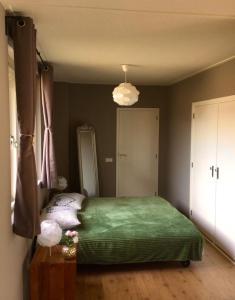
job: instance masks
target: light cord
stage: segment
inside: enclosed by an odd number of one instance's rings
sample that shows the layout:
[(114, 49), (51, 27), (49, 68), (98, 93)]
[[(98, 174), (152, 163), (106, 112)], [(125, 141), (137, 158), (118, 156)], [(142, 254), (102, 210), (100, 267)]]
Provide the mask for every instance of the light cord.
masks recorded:
[(125, 84), (127, 81), (127, 71), (124, 71), (125, 75)]

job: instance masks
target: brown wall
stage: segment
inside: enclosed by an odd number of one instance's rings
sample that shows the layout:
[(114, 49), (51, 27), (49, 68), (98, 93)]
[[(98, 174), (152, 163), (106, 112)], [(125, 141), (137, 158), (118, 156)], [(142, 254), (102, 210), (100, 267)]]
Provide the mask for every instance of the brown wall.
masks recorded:
[(235, 94), (235, 60), (228, 62), (183, 81), (170, 87), (169, 90), (169, 119), (168, 145), (167, 162), (168, 160), (167, 185), (166, 189), (168, 199), (176, 206), (187, 214), (189, 210), (190, 166), (191, 120), (191, 107), (193, 101), (200, 101)]
[[(79, 182), (77, 162), (76, 133), (76, 127), (84, 123), (94, 126), (96, 133), (100, 190), (102, 196), (114, 196), (116, 188), (116, 164), (115, 160), (116, 156), (116, 110), (118, 106), (112, 101), (112, 91), (115, 86), (105, 85), (89, 85), (62, 83), (55, 83), (55, 146), (58, 163), (58, 173), (69, 178), (71, 190), (79, 190)], [(159, 193), (164, 196), (165, 194), (165, 180), (166, 176), (165, 171), (166, 162), (165, 159), (167, 135), (167, 117), (166, 88), (162, 87), (143, 87), (137, 87), (140, 91), (140, 100), (134, 107), (160, 107), (160, 135), (159, 168)], [(113, 157), (113, 163), (105, 163), (105, 157)]]

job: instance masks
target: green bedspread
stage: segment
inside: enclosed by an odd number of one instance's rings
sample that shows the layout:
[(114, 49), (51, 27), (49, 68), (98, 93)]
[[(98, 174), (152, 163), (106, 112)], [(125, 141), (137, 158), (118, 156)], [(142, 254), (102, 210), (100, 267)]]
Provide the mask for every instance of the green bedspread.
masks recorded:
[(79, 212), (78, 216), (82, 224), (78, 228), (80, 237), (78, 248), (78, 264), (109, 264), (130, 263), (154, 261), (168, 261), (175, 260), (180, 261), (201, 259), (203, 240), (201, 235), (192, 222), (183, 215), (165, 200), (159, 197), (124, 198), (89, 198), (85, 201), (83, 210)]

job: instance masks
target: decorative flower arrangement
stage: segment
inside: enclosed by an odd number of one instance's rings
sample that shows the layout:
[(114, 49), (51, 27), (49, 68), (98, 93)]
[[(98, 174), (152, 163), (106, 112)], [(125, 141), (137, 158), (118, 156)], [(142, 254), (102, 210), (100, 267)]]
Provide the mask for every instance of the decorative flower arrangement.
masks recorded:
[(61, 239), (60, 244), (64, 245), (68, 247), (70, 247), (77, 243), (78, 243), (79, 239), (79, 235), (77, 231), (73, 231), (67, 230), (63, 235)]

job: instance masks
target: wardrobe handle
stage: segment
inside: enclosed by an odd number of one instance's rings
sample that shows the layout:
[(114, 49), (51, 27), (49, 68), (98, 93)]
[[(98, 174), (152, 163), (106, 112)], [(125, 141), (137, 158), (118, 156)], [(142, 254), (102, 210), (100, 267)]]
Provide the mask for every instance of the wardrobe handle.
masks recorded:
[(217, 167), (215, 171), (217, 174), (217, 179), (219, 179), (219, 167)]
[(212, 177), (214, 177), (214, 166), (211, 166), (210, 168)]

